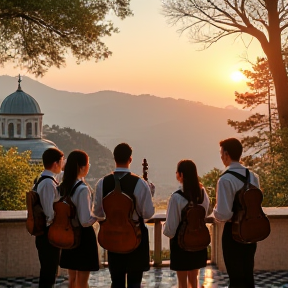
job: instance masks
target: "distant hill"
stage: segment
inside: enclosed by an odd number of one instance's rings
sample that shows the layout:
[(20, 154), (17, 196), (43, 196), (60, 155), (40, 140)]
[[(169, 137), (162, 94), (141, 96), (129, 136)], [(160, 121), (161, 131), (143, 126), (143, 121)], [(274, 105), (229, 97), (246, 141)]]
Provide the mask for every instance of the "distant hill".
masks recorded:
[(89, 172), (86, 178), (90, 185), (94, 188), (96, 181), (100, 178), (109, 173), (113, 170), (115, 165), (111, 151), (107, 148), (103, 146), (95, 139), (88, 135), (78, 132), (73, 129), (69, 128), (61, 128), (56, 125), (49, 126), (48, 124), (43, 127), (43, 138), (53, 141), (57, 146), (61, 150), (64, 152), (66, 158), (68, 157), (69, 153), (76, 149), (84, 150), (89, 156), (89, 160), (91, 165)]
[[(128, 142), (133, 148), (133, 161), (131, 167), (135, 173), (142, 174), (142, 159), (147, 158), (149, 165), (149, 178), (157, 185), (163, 187), (163, 193), (170, 194), (178, 185), (175, 179), (175, 169), (179, 160), (185, 158), (193, 159), (198, 167), (198, 173), (202, 175), (215, 167), (222, 168), (219, 152), (219, 141), (226, 137), (237, 136), (236, 131), (227, 125), (227, 119), (242, 120), (248, 117), (248, 112), (228, 107), (228, 109), (214, 107), (191, 101), (181, 99), (163, 98), (150, 95), (133, 95), (111, 91), (103, 91), (87, 94), (73, 92), (59, 91), (51, 88), (27, 77), (23, 77), (22, 89), (37, 100), (44, 115), (43, 121), (50, 126), (55, 123), (61, 127), (72, 127), (76, 130), (89, 135), (111, 150), (120, 142)], [(17, 88), (17, 79), (9, 76), (0, 76), (0, 99), (4, 99), (9, 94), (13, 93)]]

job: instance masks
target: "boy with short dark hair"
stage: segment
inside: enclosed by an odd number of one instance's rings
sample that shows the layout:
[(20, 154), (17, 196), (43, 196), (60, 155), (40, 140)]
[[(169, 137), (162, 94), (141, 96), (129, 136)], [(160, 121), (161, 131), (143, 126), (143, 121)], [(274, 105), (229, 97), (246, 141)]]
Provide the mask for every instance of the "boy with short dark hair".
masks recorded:
[(113, 152), (114, 159), (116, 163), (121, 164), (125, 164), (130, 158), (132, 154), (132, 148), (126, 143), (119, 143), (115, 148)]
[(135, 210), (132, 217), (134, 221), (139, 221), (142, 234), (140, 245), (133, 251), (125, 254), (115, 253), (108, 251), (108, 264), (113, 288), (121, 288), (125, 287), (126, 279), (127, 276), (127, 286), (133, 288), (140, 288), (143, 275), (143, 271), (147, 271), (150, 269), (149, 260), (149, 246), (148, 231), (142, 219), (149, 219), (154, 214), (154, 210), (150, 188), (150, 187), (155, 188), (152, 183), (148, 184), (145, 180), (130, 172), (130, 165), (132, 161), (132, 148), (126, 143), (122, 143), (116, 146), (113, 153), (116, 167), (113, 173), (106, 176), (99, 180), (96, 186), (96, 194), (94, 198), (94, 204), (92, 210), (94, 215), (100, 220), (105, 220), (105, 213), (103, 209), (102, 201), (105, 196), (115, 188), (115, 182), (114, 175), (118, 178), (120, 183), (122, 192), (128, 195), (134, 194), (136, 204), (135, 206)]
[[(232, 224), (231, 219), (233, 215), (233, 205), (236, 193), (243, 187), (243, 182), (230, 173), (226, 173), (221, 175), (218, 181), (216, 190), (217, 195), (216, 196), (217, 202), (213, 212), (214, 216), (218, 221), (225, 222), (222, 238), (222, 247), (224, 260), (230, 282), (229, 288), (255, 288), (253, 272), (254, 264), (254, 258), (257, 246), (257, 243), (247, 244), (243, 244), (234, 240), (232, 236)], [(247, 168), (239, 163), (243, 149), (241, 142), (235, 138), (229, 138), (220, 142), (220, 151), (221, 159), (227, 170), (238, 173), (245, 177)], [(250, 181), (254, 186), (259, 187), (259, 180), (257, 175), (250, 170)]]
[(34, 186), (36, 191), (39, 195), (41, 204), (45, 215), (46, 215), (46, 228), (43, 235), (37, 236), (35, 241), (41, 268), (40, 269), (39, 288), (51, 288), (55, 283), (58, 267), (60, 255), (60, 249), (53, 246), (49, 243), (48, 236), (49, 226), (52, 222), (54, 217), (53, 203), (58, 201), (61, 198), (57, 189), (58, 184), (55, 179), (55, 175), (61, 172), (64, 160), (64, 156), (63, 152), (56, 148), (49, 148), (43, 153), (42, 158), (43, 164), (45, 169), (42, 173), (36, 185)]
[(229, 138), (219, 142), (221, 148), (223, 149), (224, 153), (228, 153), (230, 157), (232, 160), (233, 161), (239, 162), (243, 151), (243, 147), (241, 143), (238, 139), (234, 138)]

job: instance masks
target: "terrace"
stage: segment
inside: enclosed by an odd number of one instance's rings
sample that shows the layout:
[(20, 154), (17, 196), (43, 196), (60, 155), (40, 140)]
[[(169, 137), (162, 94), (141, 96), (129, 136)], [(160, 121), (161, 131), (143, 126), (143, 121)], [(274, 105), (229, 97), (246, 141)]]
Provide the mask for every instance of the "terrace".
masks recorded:
[[(26, 211), (0, 211), (0, 288), (9, 287), (37, 287), (39, 268), (39, 263), (33, 237), (28, 234), (25, 227)], [(265, 213), (268, 215), (271, 225), (271, 234), (265, 241), (259, 242), (255, 259), (255, 277), (256, 287), (267, 288), (277, 287), (288, 288), (288, 247), (287, 243), (288, 233), (288, 207), (280, 208), (264, 208)], [(157, 214), (146, 223), (150, 226), (149, 231), (151, 248), (154, 252), (151, 258), (151, 270), (144, 273), (142, 284), (142, 288), (151, 287), (177, 287), (177, 281), (176, 272), (169, 270), (169, 261), (163, 261), (161, 256), (162, 246), (165, 240), (162, 236), (162, 225), (165, 220), (165, 214)], [(211, 241), (211, 256), (207, 267), (200, 270), (199, 279), (199, 287), (211, 288), (228, 286), (228, 277), (225, 271), (225, 267), (222, 255), (221, 242), (221, 237), (223, 229), (223, 224), (219, 223), (210, 223)], [(103, 268), (96, 272), (91, 273), (89, 281), (90, 288), (95, 287), (107, 288), (110, 287), (110, 277), (108, 269), (106, 267), (105, 251), (99, 248)], [(59, 274), (56, 287), (64, 288), (68, 287), (67, 274), (65, 270), (59, 269)], [(97, 225), (95, 229), (97, 232)]]

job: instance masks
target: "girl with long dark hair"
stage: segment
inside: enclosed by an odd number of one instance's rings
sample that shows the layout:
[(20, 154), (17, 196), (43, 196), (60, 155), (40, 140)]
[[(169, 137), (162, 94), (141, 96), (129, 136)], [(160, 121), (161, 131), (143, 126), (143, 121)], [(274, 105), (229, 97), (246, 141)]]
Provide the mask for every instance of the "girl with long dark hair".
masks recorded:
[(165, 226), (163, 233), (170, 238), (170, 269), (177, 271), (178, 285), (179, 288), (198, 288), (198, 275), (199, 269), (206, 266), (207, 258), (207, 248), (199, 251), (186, 251), (179, 247), (178, 240), (178, 228), (181, 221), (181, 213), (183, 208), (191, 201), (204, 207), (206, 212), (207, 217), (209, 206), (209, 198), (204, 188), (199, 182), (196, 166), (192, 160), (182, 160), (177, 164), (176, 178), (181, 185), (179, 190), (173, 193), (169, 201)]
[(84, 177), (88, 174), (90, 165), (88, 156), (84, 151), (78, 150), (74, 150), (69, 155), (64, 170), (63, 180), (60, 186), (60, 192), (61, 196), (69, 196), (76, 207), (78, 219), (81, 225), (81, 241), (79, 246), (73, 249), (63, 249), (61, 254), (60, 267), (63, 268), (68, 269), (69, 277), (69, 288), (87, 288), (90, 271), (98, 271), (99, 269), (98, 251), (97, 247), (96, 236), (92, 225), (96, 222), (96, 218), (91, 216), (91, 196), (92, 198), (91, 192), (84, 182), (79, 185), (76, 189), (72, 189), (79, 181), (83, 181)]

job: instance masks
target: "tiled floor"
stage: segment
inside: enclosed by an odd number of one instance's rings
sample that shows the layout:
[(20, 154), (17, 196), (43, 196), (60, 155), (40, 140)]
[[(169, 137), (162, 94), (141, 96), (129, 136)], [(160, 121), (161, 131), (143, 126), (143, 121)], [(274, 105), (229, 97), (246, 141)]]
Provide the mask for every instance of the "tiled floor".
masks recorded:
[[(144, 273), (142, 284), (141, 288), (177, 288), (177, 279), (176, 272), (172, 271), (168, 268), (153, 268), (148, 272)], [(256, 270), (255, 275), (255, 283), (257, 288), (288, 288), (288, 271), (258, 272)], [(209, 264), (207, 267), (200, 270), (199, 281), (199, 288), (221, 288), (228, 287), (228, 277), (226, 273), (222, 273), (217, 270), (215, 266)], [(37, 283), (39, 279), (35, 278), (0, 278), (0, 288), (7, 288), (38, 287)], [(99, 271), (91, 273), (89, 281), (90, 288), (110, 288), (110, 276), (107, 268)], [(68, 280), (64, 277), (58, 277), (56, 287), (59, 288), (68, 288)]]

